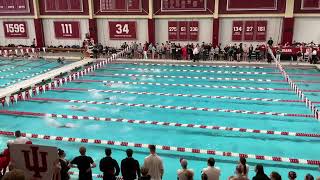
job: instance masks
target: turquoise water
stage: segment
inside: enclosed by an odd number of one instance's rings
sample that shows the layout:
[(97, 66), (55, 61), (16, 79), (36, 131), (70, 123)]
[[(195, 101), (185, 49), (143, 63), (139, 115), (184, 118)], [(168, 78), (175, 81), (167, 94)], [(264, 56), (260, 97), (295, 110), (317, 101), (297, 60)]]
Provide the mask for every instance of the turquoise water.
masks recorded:
[[(35, 117), (28, 117), (0, 115), (2, 130), (12, 131), (19, 129), (25, 132), (51, 135), (121, 141), (205, 149), (211, 149), (241, 153), (308, 159), (320, 159), (319, 154), (320, 148), (320, 138), (292, 137), (223, 131), (135, 124), (108, 122), (99, 122), (92, 120), (72, 120), (59, 118), (55, 119)], [(20, 111), (103, 117), (122, 118), (132, 119), (211, 125), (268, 130), (314, 133), (320, 133), (319, 122), (312, 118), (273, 116), (185, 110), (161, 109), (157, 108), (65, 103), (44, 101), (29, 101), (20, 103), (12, 107), (5, 109)], [(214, 99), (125, 94), (109, 93), (93, 91), (50, 91), (36, 97), (49, 98), (111, 102), (135, 103), (177, 106), (188, 106), (208, 108), (216, 108), (236, 110), (261, 111), (302, 114), (312, 114), (302, 103), (267, 102), (259, 101), (246, 101), (223, 99)], [(79, 80), (117, 81), (134, 82), (153, 82), (173, 84), (192, 84), (272, 88), (290, 88), (286, 82), (258, 82), (220, 81), (189, 79), (163, 78), (143, 78), (133, 79), (129, 77), (112, 77), (111, 74), (138, 74), (180, 76), (222, 77), (284, 80), (280, 74), (253, 75), (225, 74), (188, 72), (171, 72), (161, 71), (165, 69), (182, 70), (203, 70), (257, 72), (279, 72), (273, 68), (260, 69), (246, 68), (177, 67), (165, 66), (155, 66), (123, 64), (111, 64), (105, 68), (94, 72), (96, 76), (85, 76)], [(62, 88), (78, 88), (102, 90), (120, 90), (134, 92), (155, 92), (192, 94), (218, 96), (233, 96), (257, 98), (266, 98), (292, 100), (298, 100), (297, 96), (291, 91), (267, 91), (232, 89), (220, 89), (189, 87), (159, 86), (149, 85), (132, 85), (114, 84), (107, 86), (102, 82), (73, 82), (65, 84)], [(165, 180), (171, 180), (176, 179), (176, 170), (180, 168), (178, 158), (183, 157), (189, 160), (189, 167), (195, 170), (195, 179), (200, 179), (200, 170), (206, 166), (206, 159), (211, 156), (205, 155), (158, 150), (159, 155), (163, 158), (165, 167)], [(297, 172), (299, 179), (309, 172), (315, 176), (320, 176), (317, 166), (299, 165), (247, 159), (251, 167), (249, 175), (251, 179), (254, 174), (254, 165), (259, 162), (265, 165), (266, 173), (276, 170), (281, 173), (285, 180), (289, 171), (293, 170)], [(217, 161), (216, 165), (222, 169), (222, 180), (233, 174), (238, 158), (229, 157), (213, 156)], [(67, 152), (67, 159), (71, 159), (78, 155), (78, 149), (82, 144), (40, 140), (33, 140), (34, 143), (53, 145), (63, 149)], [(104, 155), (104, 145), (85, 144), (89, 155), (98, 163)], [(120, 163), (121, 159), (125, 157), (125, 147), (112, 146), (113, 150), (113, 157)], [(144, 157), (148, 155), (148, 150), (133, 148), (135, 152), (134, 156), (142, 165)], [(288, 69), (289, 74), (301, 73), (308, 74), (320, 74), (316, 69), (304, 70), (298, 70)], [(291, 76), (295, 80), (317, 81), (320, 77), (312, 76)], [(298, 83), (302, 89), (320, 89), (320, 84)], [(57, 129), (53, 124), (65, 124), (73, 123), (76, 128), (68, 129)], [(319, 92), (305, 93), (314, 101), (320, 101)], [(156, 68), (156, 70), (149, 71), (135, 70), (126, 70), (120, 68)], [(72, 104), (87, 110), (85, 111), (74, 111), (69, 108)], [(0, 137), (1, 144), (3, 148), (8, 138)], [(100, 173), (97, 167), (93, 173)]]
[(42, 74), (49, 71), (59, 67), (61, 67), (61, 65), (55, 61), (35, 60), (32, 61), (28, 60), (0, 60), (0, 88), (3, 88), (11, 85), (17, 82), (28, 79), (37, 75)]

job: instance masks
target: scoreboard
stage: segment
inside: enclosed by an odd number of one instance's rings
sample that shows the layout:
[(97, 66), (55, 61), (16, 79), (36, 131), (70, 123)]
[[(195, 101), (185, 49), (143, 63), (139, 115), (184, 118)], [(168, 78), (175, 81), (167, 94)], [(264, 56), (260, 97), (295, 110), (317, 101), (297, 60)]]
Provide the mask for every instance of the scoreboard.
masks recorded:
[(266, 40), (267, 32), (267, 21), (233, 21), (232, 30), (232, 41), (264, 41)]
[(301, 5), (301, 9), (308, 10), (319, 10), (320, 8), (320, 0), (302, 0)]
[(277, 10), (278, 3), (277, 1), (279, 0), (227, 0), (227, 10), (230, 11), (235, 11), (242, 10), (246, 11), (253, 10)]
[(0, 0), (0, 13), (29, 13), (30, 11), (29, 4), (29, 0)]
[(83, 12), (83, 0), (41, 0), (44, 1), (45, 11), (46, 12)]
[(133, 40), (137, 38), (137, 29), (136, 22), (134, 21), (109, 21), (109, 38), (112, 40)]
[(207, 0), (161, 0), (161, 10), (164, 11), (206, 11)]
[(79, 39), (80, 37), (80, 22), (78, 21), (55, 21), (54, 23), (54, 27), (55, 37), (58, 39)]
[(27, 23), (24, 21), (4, 21), (3, 24), (4, 30), (4, 34), (6, 38), (28, 38)]
[(196, 41), (198, 40), (199, 28), (199, 22), (197, 21), (168, 21), (168, 40), (171, 41)]
[(141, 0), (100, 0), (100, 11), (103, 12), (140, 12), (142, 9), (142, 4)]

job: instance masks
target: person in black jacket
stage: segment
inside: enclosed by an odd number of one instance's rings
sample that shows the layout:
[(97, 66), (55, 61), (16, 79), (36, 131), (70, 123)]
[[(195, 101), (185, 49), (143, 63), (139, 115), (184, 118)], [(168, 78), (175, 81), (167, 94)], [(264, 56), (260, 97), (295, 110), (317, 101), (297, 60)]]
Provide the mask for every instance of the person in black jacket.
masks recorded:
[(137, 177), (138, 175), (138, 179), (141, 176), (140, 171), (140, 167), (139, 162), (132, 157), (133, 153), (133, 150), (131, 149), (127, 149), (126, 151), (127, 157), (121, 161), (121, 172), (124, 180), (135, 180)]
[[(77, 167), (79, 170), (79, 180), (92, 180), (92, 173), (91, 169), (96, 167), (96, 165), (93, 160), (90, 156), (86, 156), (86, 148), (82, 146), (79, 150), (80, 154), (81, 155), (75, 158), (70, 162), (72, 168), (73, 167)], [(78, 166), (75, 166), (76, 165)]]
[(70, 178), (69, 174), (68, 173), (68, 172), (70, 168), (69, 160), (68, 162), (65, 158), (66, 154), (65, 153), (62, 149), (58, 149), (59, 160), (61, 168), (60, 170), (60, 174), (61, 180), (69, 180)]
[(111, 157), (111, 153), (112, 153), (110, 148), (106, 148), (105, 151), (106, 157), (100, 160), (100, 165), (99, 165), (101, 173), (102, 171), (103, 173), (103, 180), (116, 180), (116, 176), (118, 176), (120, 172), (120, 169), (118, 164), (116, 160), (115, 160)]
[(264, 173), (264, 169), (262, 165), (261, 164), (257, 164), (255, 168), (256, 176), (253, 177), (252, 180), (270, 180), (270, 178)]

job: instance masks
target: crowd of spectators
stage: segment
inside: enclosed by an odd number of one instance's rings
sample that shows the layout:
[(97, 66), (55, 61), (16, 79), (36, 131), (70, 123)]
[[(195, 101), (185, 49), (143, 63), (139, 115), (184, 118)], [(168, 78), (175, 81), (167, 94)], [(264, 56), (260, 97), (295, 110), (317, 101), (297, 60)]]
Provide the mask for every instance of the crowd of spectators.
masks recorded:
[[(98, 166), (103, 175), (103, 180), (117, 180), (121, 172), (122, 180), (161, 180), (165, 173), (165, 171), (161, 157), (156, 152), (156, 147), (150, 144), (149, 148), (150, 154), (145, 158), (142, 167), (137, 160), (133, 158), (133, 149), (126, 149), (126, 156), (120, 163), (120, 167), (116, 160), (112, 158), (112, 148), (105, 148), (105, 156), (100, 161)], [(56, 176), (60, 177), (56, 179), (69, 180), (70, 178), (69, 172), (70, 168), (77, 168), (79, 171), (78, 180), (90, 180), (93, 178), (92, 173), (92, 169), (97, 167), (97, 165), (91, 157), (87, 155), (86, 148), (82, 146), (78, 149), (80, 155), (74, 158), (70, 161), (66, 160), (66, 153), (60, 148), (57, 153), (59, 160), (55, 167)], [(16, 140), (8, 140), (8, 146), (3, 152), (0, 157), (0, 171), (1, 169), (0, 178), (2, 180), (27, 180), (24, 176), (24, 172), (14, 167), (14, 165), (10, 164), (10, 154), (9, 149), (11, 144), (33, 144), (27, 137), (22, 137), (20, 131), (15, 132)], [(180, 158), (181, 169), (177, 169), (177, 180), (192, 180), (196, 179), (207, 180), (219, 180), (221, 175), (221, 169), (215, 166), (215, 159), (211, 156), (207, 161), (207, 166), (198, 174), (188, 167), (188, 161), (184, 158)], [(248, 172), (250, 168), (245, 158), (241, 157), (238, 164), (235, 167), (235, 174), (230, 176), (227, 180), (249, 180)], [(282, 178), (280, 174), (275, 171), (271, 172), (269, 176), (265, 174), (264, 169), (262, 164), (257, 164), (254, 169), (256, 174), (251, 180), (281, 180)], [(297, 176), (296, 172), (290, 171), (287, 177), (283, 177), (283, 179), (296, 180)], [(310, 173), (298, 179), (310, 180), (314, 180), (314, 178)], [(320, 177), (316, 179), (320, 180)]]

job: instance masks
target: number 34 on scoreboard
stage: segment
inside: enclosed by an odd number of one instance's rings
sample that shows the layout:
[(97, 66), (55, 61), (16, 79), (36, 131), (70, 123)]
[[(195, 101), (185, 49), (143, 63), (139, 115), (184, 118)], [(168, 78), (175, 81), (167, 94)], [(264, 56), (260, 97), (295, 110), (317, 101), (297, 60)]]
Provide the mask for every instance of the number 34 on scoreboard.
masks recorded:
[(136, 34), (137, 30), (136, 23), (135, 21), (109, 21), (109, 35), (110, 39), (115, 40), (132, 40), (136, 39)]

